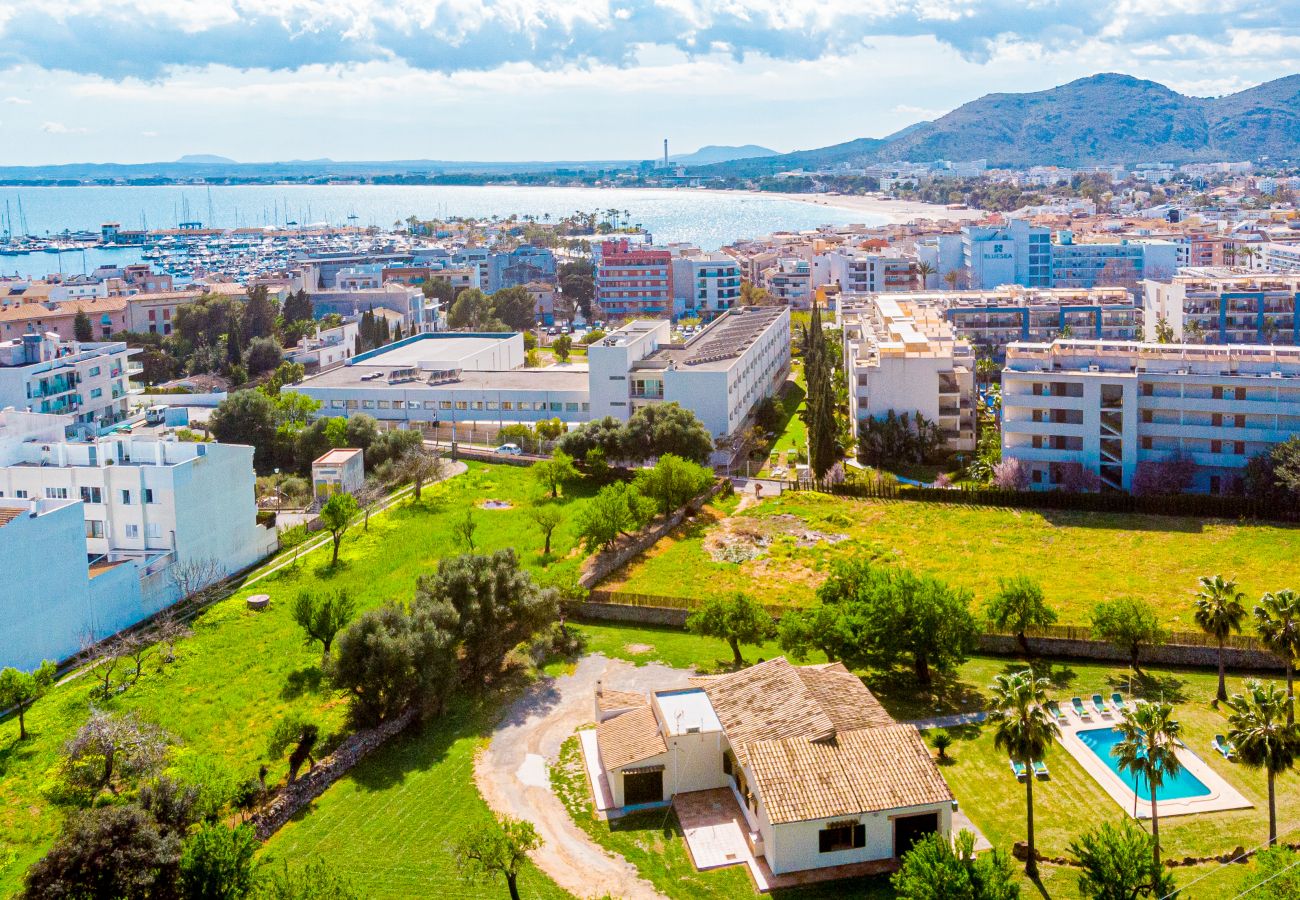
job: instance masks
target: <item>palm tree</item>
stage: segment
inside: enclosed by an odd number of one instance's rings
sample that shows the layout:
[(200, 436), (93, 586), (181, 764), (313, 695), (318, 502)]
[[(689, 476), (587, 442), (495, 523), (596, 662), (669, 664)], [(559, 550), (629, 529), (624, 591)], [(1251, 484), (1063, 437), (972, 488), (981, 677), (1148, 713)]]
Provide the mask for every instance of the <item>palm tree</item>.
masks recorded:
[(1275, 798), (1275, 776), (1292, 768), (1300, 751), (1300, 728), (1291, 722), (1282, 723), (1283, 709), (1290, 713), (1291, 700), (1271, 681), (1266, 685), (1255, 679), (1247, 681), (1245, 695), (1234, 694), (1229, 703), (1231, 709), (1229, 738), (1235, 746), (1238, 759), (1252, 769), (1264, 768), (1267, 775), (1269, 811), (1269, 845), (1275, 844), (1277, 837)]
[(995, 747), (1006, 750), (1011, 759), (1022, 764), (1026, 770), (1027, 845), (1028, 849), (1026, 872), (1032, 877), (1038, 876), (1034, 832), (1032, 763), (1042, 758), (1048, 745), (1059, 732), (1056, 720), (1045, 712), (1046, 696), (1049, 680), (1035, 677), (1030, 669), (1015, 674), (1002, 674), (995, 677), (992, 698), (994, 709)]
[(928, 280), (929, 276), (936, 274), (937, 270), (935, 266), (927, 261), (920, 261), (914, 266), (914, 271), (919, 281), (919, 289), (924, 289), (928, 287)]
[(1294, 661), (1300, 654), (1300, 597), (1291, 588), (1264, 594), (1254, 609), (1255, 624), (1262, 640), (1274, 654), (1282, 658), (1286, 667), (1288, 707), (1288, 724), (1294, 724)]
[(1246, 614), (1242, 602), (1246, 595), (1238, 590), (1235, 579), (1227, 580), (1217, 573), (1216, 575), (1199, 577), (1200, 590), (1196, 595), (1194, 615), (1194, 621), (1204, 632), (1216, 638), (1218, 646), (1218, 683), (1217, 700), (1227, 701), (1223, 651), (1226, 638), (1232, 631), (1240, 632), (1242, 621)]
[(944, 283), (946, 283), (949, 290), (955, 290), (961, 274), (956, 270), (951, 270), (943, 276)]
[(1176, 776), (1183, 766), (1175, 753), (1182, 725), (1172, 718), (1173, 706), (1167, 703), (1141, 702), (1125, 709), (1122, 719), (1115, 726), (1123, 738), (1111, 749), (1120, 769), (1145, 779), (1149, 789), (1151, 810), (1154, 865), (1158, 871), (1160, 864), (1160, 853), (1157, 794), (1166, 776)]

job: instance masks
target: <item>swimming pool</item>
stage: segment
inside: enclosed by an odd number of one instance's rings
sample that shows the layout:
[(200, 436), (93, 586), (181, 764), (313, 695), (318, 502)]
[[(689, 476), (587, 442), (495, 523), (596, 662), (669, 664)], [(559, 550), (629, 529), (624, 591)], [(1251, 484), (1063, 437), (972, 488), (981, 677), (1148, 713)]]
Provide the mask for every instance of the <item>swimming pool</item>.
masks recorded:
[[(1152, 799), (1144, 777), (1137, 774), (1120, 770), (1117, 759), (1112, 754), (1112, 748), (1123, 739), (1120, 731), (1112, 727), (1076, 731), (1077, 738), (1109, 768), (1141, 800), (1148, 802)], [(1201, 780), (1184, 766), (1176, 776), (1166, 776), (1157, 793), (1157, 800), (1183, 800), (1209, 796), (1213, 793)]]

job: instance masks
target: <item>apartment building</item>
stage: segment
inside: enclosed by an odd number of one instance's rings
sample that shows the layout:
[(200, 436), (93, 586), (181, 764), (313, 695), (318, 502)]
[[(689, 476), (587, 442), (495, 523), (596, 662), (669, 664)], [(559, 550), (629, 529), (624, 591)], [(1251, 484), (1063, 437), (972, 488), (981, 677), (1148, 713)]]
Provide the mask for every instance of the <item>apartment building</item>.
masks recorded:
[(735, 259), (722, 252), (701, 253), (693, 249), (672, 258), (671, 264), (674, 316), (702, 317), (707, 322), (740, 303), (741, 271)]
[[(1088, 289), (1098, 285), (1135, 285), (1145, 277), (1166, 277), (1173, 274), (1178, 265), (1179, 247), (1170, 241), (1151, 239), (1080, 243), (1069, 230), (1059, 231), (1055, 243), (1050, 229), (1017, 219), (1004, 226), (967, 226), (962, 229), (962, 264), (967, 288), (988, 289), (1009, 284), (1031, 287)], [(927, 250), (927, 258), (934, 257), (938, 250)]]
[(783, 307), (735, 307), (684, 343), (672, 343), (669, 321), (634, 321), (588, 347), (591, 419), (611, 415), (625, 420), (639, 406), (672, 401), (693, 412), (715, 438), (733, 435), (746, 424), (756, 404), (777, 391), (784, 382), (790, 363), (790, 311)]
[(288, 362), (301, 364), (308, 373), (312, 373), (331, 368), (341, 364), (354, 355), (359, 329), (358, 322), (351, 321), (332, 328), (322, 328), (318, 325), (314, 334), (301, 338), (297, 346), (285, 351), (284, 358)]
[(1300, 298), (1300, 269), (1293, 273), (1244, 273), (1230, 267), (1183, 268), (1176, 276), (1162, 280), (1150, 279), (1143, 283), (1145, 340), (1155, 341), (1162, 320), (1172, 330), (1175, 341), (1214, 344), (1283, 344), (1300, 345), (1300, 319), (1296, 314)]
[(1264, 268), (1274, 272), (1300, 273), (1300, 242), (1286, 243), (1274, 241), (1264, 244), (1261, 249)]
[(89, 320), (93, 336), (104, 341), (127, 328), (127, 299), (123, 297), (106, 297), (93, 299), (69, 300), (61, 302), (25, 302), (20, 298), (10, 301), (0, 299), (0, 339), (18, 338), (27, 333), (53, 333), (65, 340), (71, 341), (76, 338), (75, 325), (78, 314), (84, 313)]
[(596, 278), (596, 304), (605, 318), (616, 319), (643, 316), (665, 317), (673, 315), (672, 254), (669, 250), (643, 246), (632, 246), (626, 238), (601, 243)]
[(851, 249), (839, 249), (828, 254), (831, 281), (838, 284), (842, 293), (878, 293), (912, 290), (916, 285), (915, 261), (894, 252), (874, 252)]
[(127, 330), (134, 332), (167, 335), (172, 334), (172, 324), (179, 306), (195, 303), (204, 294), (244, 298), (247, 292), (243, 285), (223, 282), (209, 285), (193, 286), (182, 290), (155, 292), (143, 292), (129, 296), (127, 300)]
[(1236, 490), (1248, 460), (1300, 432), (1300, 348), (1251, 345), (1217, 346), (1071, 340), (1058, 340), (1052, 343), (1016, 343), (1009, 346), (1002, 379), (1003, 457), (1022, 460), (1029, 468), (1034, 489), (1052, 489), (1069, 477), (1068, 468), (1077, 466), (1098, 476), (1104, 489), (1131, 490), (1139, 468), (1182, 455), (1197, 465), (1191, 491), (1216, 493)]
[[(908, 292), (894, 295), (896, 300), (915, 310), (923, 307), (949, 323), (956, 337), (968, 342), (993, 358), (1002, 359), (1007, 344), (1015, 341), (1049, 341), (1061, 335), (1110, 340), (1138, 340), (1142, 332), (1142, 309), (1135, 306), (1125, 288), (1061, 289), (1027, 288), (1016, 285), (1005, 285), (993, 290), (931, 291)], [(851, 295), (840, 302), (850, 308), (868, 301), (872, 295)]]
[(74, 418), (68, 425), (68, 435), (91, 437), (102, 434), (128, 417), (129, 376), (132, 370), (127, 361), (137, 350), (128, 348), (124, 342), (83, 343), (61, 340), (55, 333), (24, 335), (18, 339), (0, 341), (0, 409), (7, 407), (41, 413), (70, 415)]
[(483, 289), (490, 294), (505, 288), (524, 286), (531, 282), (554, 282), (557, 277), (557, 261), (552, 251), (546, 248), (522, 245), (511, 250), (494, 252), (488, 256), (483, 267), (486, 283)]
[(774, 267), (765, 270), (762, 274), (761, 286), (780, 302), (792, 309), (804, 310), (810, 309), (814, 292), (813, 286), (812, 267), (808, 261), (802, 259), (785, 257), (779, 259)]
[(1051, 249), (1051, 283), (1052, 287), (1088, 289), (1100, 284), (1137, 285), (1143, 278), (1171, 276), (1177, 268), (1178, 248), (1173, 242), (1153, 239), (1136, 241), (1123, 240), (1116, 242), (1076, 243), (1071, 231), (1060, 231)]
[[(88, 567), (92, 590), (89, 599), (83, 577), (72, 577), (46, 594), (0, 604), (0, 632), (9, 634), (9, 624), (40, 632), (23, 650), (40, 658), (60, 659), (75, 653), (87, 632), (101, 639), (177, 600), (181, 587), (176, 575), (190, 564), (210, 562), (216, 575), (225, 575), (247, 567), (275, 549), (276, 533), (257, 524), (251, 447), (119, 437), (84, 443), (54, 440), (68, 419), (4, 410), (0, 412), (0, 507), (25, 510), (28, 518), (51, 515), (50, 523), (75, 516), (75, 547), (68, 537), (66, 521), (57, 529), (58, 553), (33, 542), (34, 555), (56, 568), (72, 561)], [(8, 529), (12, 522), (0, 529), (0, 557), (16, 560), (26, 557), (10, 550), (41, 539), (35, 532), (44, 531), (48, 540), (55, 527)], [(98, 589), (101, 577), (116, 587), (107, 592)], [(34, 620), (33, 608), (43, 612)]]
[(941, 427), (948, 449), (966, 451), (975, 449), (975, 355), (971, 343), (957, 334), (940, 309), (931, 303), (912, 299), (910, 295), (841, 296), (837, 319), (843, 331), (845, 370), (849, 387), (850, 417), (858, 424), (890, 413), (920, 415)]

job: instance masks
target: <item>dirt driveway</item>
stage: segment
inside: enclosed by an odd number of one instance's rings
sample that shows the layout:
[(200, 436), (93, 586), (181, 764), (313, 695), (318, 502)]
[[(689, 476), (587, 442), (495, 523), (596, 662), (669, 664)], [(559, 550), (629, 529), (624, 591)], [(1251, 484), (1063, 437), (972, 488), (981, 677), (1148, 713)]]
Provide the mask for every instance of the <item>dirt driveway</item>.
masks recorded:
[(659, 900), (662, 896), (631, 864), (596, 845), (575, 825), (549, 785), (548, 767), (557, 761), (561, 744), (583, 724), (594, 722), (594, 688), (598, 679), (609, 689), (639, 691), (687, 686), (688, 672), (654, 664), (637, 667), (629, 663), (594, 655), (581, 658), (573, 674), (539, 682), (512, 706), (475, 763), (475, 780), (481, 794), (494, 811), (534, 823), (545, 844), (532, 855), (534, 862), (564, 889), (580, 898), (608, 896), (625, 900)]

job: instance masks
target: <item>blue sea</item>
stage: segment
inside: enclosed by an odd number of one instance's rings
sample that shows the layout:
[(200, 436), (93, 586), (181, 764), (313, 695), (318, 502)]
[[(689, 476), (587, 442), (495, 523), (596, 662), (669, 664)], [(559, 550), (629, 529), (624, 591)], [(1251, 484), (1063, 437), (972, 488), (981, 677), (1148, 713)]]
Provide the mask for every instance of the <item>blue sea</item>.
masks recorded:
[[(186, 220), (216, 227), (282, 225), (286, 222), (348, 224), (388, 228), (412, 215), (422, 218), (535, 216), (556, 219), (576, 212), (619, 210), (619, 218), (648, 229), (657, 243), (690, 242), (710, 251), (741, 238), (761, 236), (779, 230), (801, 230), (827, 224), (884, 224), (885, 216), (740, 192), (710, 192), (687, 189), (619, 189), (512, 186), (261, 185), (254, 186), (173, 186), (133, 187), (0, 187), (0, 232), (12, 221), (14, 232), (21, 232), (19, 201), (29, 234), (42, 236), (67, 230), (96, 230), (105, 221), (119, 221), (124, 228), (168, 228)], [(53, 272), (78, 273), (104, 263), (123, 264), (138, 261), (138, 250), (124, 249), (0, 257), (0, 273), (30, 276)]]

